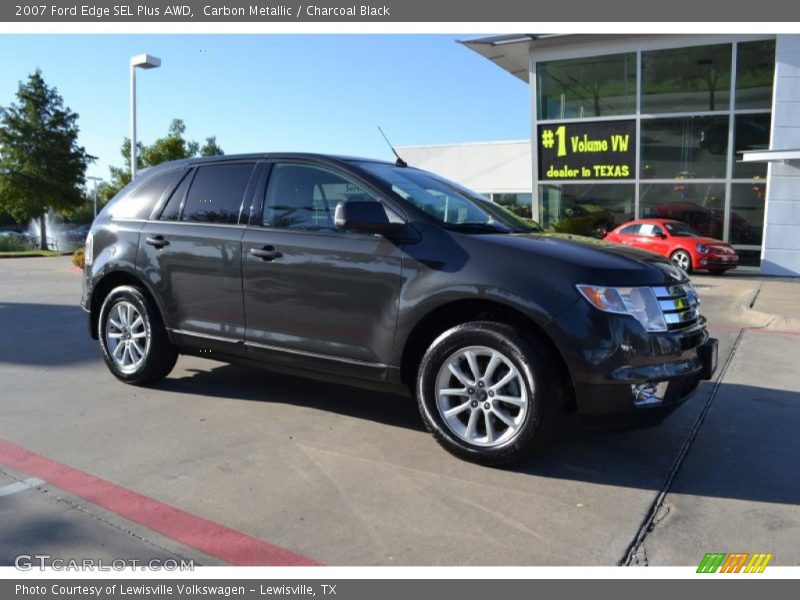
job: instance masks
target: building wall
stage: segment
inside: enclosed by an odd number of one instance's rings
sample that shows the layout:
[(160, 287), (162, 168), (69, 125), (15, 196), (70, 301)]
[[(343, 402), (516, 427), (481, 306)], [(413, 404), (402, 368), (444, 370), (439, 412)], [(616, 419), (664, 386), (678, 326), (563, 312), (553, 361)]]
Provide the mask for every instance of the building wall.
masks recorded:
[[(761, 266), (763, 274), (800, 276), (800, 161), (792, 161), (787, 163), (777, 162), (770, 165), (766, 195), (765, 231)], [(800, 149), (800, 35), (778, 35), (776, 47), (776, 64), (771, 137), (771, 150)]]
[(519, 141), (508, 141), (422, 146), (406, 146), (398, 148), (399, 155), (410, 165), (431, 171), (481, 193), (525, 192), (530, 193), (532, 186), (531, 157), (531, 144), (529, 139)]

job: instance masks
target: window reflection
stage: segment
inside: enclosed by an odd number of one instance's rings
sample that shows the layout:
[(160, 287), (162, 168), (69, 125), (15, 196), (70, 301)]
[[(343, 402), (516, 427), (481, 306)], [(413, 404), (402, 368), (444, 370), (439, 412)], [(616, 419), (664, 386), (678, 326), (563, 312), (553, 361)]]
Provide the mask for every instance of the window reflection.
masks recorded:
[(772, 92), (775, 64), (775, 40), (765, 40), (767, 41), (747, 42), (739, 43), (737, 49), (736, 109), (772, 108)]
[(566, 60), (543, 62), (537, 64), (537, 72), (539, 95), (538, 109), (539, 119), (553, 119), (633, 114), (636, 109), (636, 55), (631, 53)]
[(725, 110), (729, 108), (731, 75), (731, 44), (725, 44), (642, 52), (642, 111), (646, 113)]
[(524, 218), (532, 218), (532, 194), (526, 193), (493, 193), (492, 200), (496, 203), (508, 209), (518, 215)]
[(724, 178), (726, 171), (728, 136), (728, 117), (684, 117), (680, 118), (650, 119), (641, 121), (641, 168), (642, 178), (650, 179), (657, 178), (665, 179)]
[(687, 223), (704, 235), (723, 240), (724, 226), (724, 203), (725, 185), (720, 183), (702, 184), (685, 181), (677, 181), (672, 183), (662, 184), (642, 184), (640, 191), (640, 209), (642, 218), (656, 218), (673, 219)]
[(635, 186), (631, 184), (544, 184), (539, 186), (539, 200), (541, 209), (540, 222), (544, 228), (564, 233), (601, 237), (603, 230), (609, 231), (619, 225), (634, 218), (635, 199)]
[(739, 244), (760, 245), (762, 240), (766, 186), (763, 180), (756, 180), (752, 183), (736, 183), (731, 186), (730, 240), (731, 244)]
[(767, 164), (763, 162), (756, 163), (752, 162), (742, 162), (739, 152), (769, 148), (771, 118), (771, 114), (752, 114), (735, 116), (735, 151), (733, 173), (733, 178), (741, 178), (766, 177), (767, 171)]

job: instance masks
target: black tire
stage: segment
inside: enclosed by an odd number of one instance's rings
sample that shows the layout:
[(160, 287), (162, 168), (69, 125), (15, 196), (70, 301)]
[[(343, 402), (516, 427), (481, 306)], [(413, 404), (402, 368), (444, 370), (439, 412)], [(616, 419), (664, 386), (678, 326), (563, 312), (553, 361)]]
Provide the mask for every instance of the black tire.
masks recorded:
[[(421, 361), (417, 375), (416, 395), (423, 421), (433, 436), (446, 450), (463, 459), (489, 466), (505, 465), (540, 452), (556, 434), (562, 414), (561, 392), (559, 384), (561, 380), (558, 364), (533, 340), (524, 339), (510, 324), (489, 321), (476, 321), (462, 324), (446, 331), (433, 342)], [(495, 446), (483, 446), (469, 443), (448, 425), (438, 405), (437, 394), (438, 379), (449, 359), (470, 346), (485, 347), (500, 353), (512, 362), (524, 382), (528, 400), (526, 413), (512, 437)], [(498, 418), (486, 416), (495, 406), (483, 412), (483, 418), (503, 426)], [(467, 410), (475, 413), (475, 407)], [(478, 403), (487, 400), (485, 396)]]
[(693, 266), (692, 262), (691, 255), (687, 250), (679, 249), (672, 253), (670, 257), (670, 261), (677, 266), (681, 267), (678, 260), (679, 255), (684, 256), (687, 262), (688, 267), (683, 270), (690, 274), (693, 270)]
[[(147, 385), (162, 379), (170, 373), (177, 361), (178, 351), (170, 342), (158, 310), (153, 301), (138, 287), (125, 285), (113, 289), (103, 301), (98, 321), (98, 337), (105, 361), (109, 369), (119, 380), (132, 385)], [(139, 327), (147, 336), (143, 354), (138, 364), (123, 368), (112, 355), (111, 340), (106, 338), (108, 323), (112, 313), (120, 303), (129, 303), (137, 310), (143, 322)]]

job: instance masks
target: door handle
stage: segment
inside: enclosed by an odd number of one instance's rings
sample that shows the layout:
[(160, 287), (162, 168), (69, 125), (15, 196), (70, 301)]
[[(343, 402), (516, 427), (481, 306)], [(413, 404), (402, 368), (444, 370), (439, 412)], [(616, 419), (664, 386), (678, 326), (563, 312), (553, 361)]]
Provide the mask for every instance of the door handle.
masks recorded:
[(169, 241), (166, 240), (163, 235), (156, 235), (151, 237), (146, 237), (146, 243), (159, 249), (165, 246), (169, 245)]
[(249, 253), (253, 256), (260, 258), (265, 261), (271, 261), (282, 257), (283, 256), (281, 252), (275, 250), (274, 246), (268, 245), (261, 248), (250, 248)]

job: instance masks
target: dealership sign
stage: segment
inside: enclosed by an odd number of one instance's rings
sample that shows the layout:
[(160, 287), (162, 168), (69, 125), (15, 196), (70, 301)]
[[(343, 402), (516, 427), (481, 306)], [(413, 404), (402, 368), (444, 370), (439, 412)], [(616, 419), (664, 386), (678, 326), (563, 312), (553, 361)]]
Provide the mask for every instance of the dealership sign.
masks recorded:
[(633, 120), (609, 121), (554, 123), (539, 126), (538, 135), (539, 180), (584, 180), (629, 179), (635, 178), (636, 125), (634, 119)]

